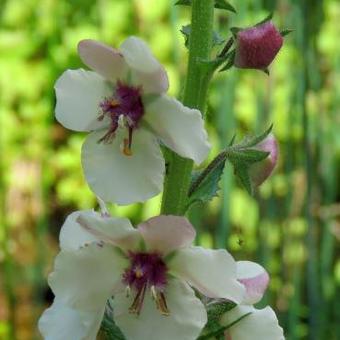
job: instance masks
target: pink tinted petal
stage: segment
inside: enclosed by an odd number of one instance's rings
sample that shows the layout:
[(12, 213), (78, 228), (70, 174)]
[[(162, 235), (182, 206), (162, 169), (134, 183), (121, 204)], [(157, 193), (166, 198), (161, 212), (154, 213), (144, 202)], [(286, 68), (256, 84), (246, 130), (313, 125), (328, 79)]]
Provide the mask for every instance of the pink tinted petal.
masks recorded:
[(216, 298), (224, 298), (239, 303), (243, 301), (244, 291), (244, 287), (238, 281), (236, 277), (236, 263), (230, 254), (226, 250), (222, 249), (217, 250), (207, 249), (200, 247), (191, 247), (178, 250), (175, 255), (168, 264), (170, 272), (174, 275), (184, 280), (194, 287), (207, 297)]
[(146, 243), (148, 250), (153, 250), (161, 252), (162, 254), (166, 254), (174, 250), (191, 245), (195, 237), (196, 233), (193, 227), (185, 217), (160, 215), (156, 217), (151, 218), (138, 226), (138, 230), (139, 230)]
[(229, 325), (244, 315), (250, 312), (251, 314), (245, 317), (226, 331), (226, 340), (285, 340), (283, 330), (279, 325), (275, 312), (269, 307), (262, 309), (256, 309), (251, 306), (239, 305), (234, 308), (230, 311), (224, 314), (221, 320), (222, 325)]
[(137, 37), (128, 37), (122, 44), (120, 48), (126, 62), (130, 66), (131, 75), (130, 73), (132, 84), (142, 86), (143, 92), (144, 94), (153, 93), (162, 93), (166, 92), (169, 86), (166, 72), (164, 68), (153, 55), (147, 44)]
[(244, 285), (246, 289), (246, 294), (243, 303), (246, 304), (255, 304), (261, 300), (269, 282), (269, 275), (263, 267), (256, 263), (248, 261), (237, 261), (237, 277), (238, 281)]
[(85, 212), (78, 215), (77, 221), (85, 231), (94, 236), (98, 239), (103, 241), (107, 243), (110, 243), (126, 251), (131, 250), (137, 249), (141, 239), (139, 232), (131, 225), (130, 221), (126, 218), (117, 218), (106, 216), (101, 216), (100, 214), (93, 212)]
[(123, 56), (119, 51), (98, 41), (87, 39), (79, 42), (78, 47), (78, 52), (80, 57), (84, 63), (93, 70), (108, 80), (115, 81), (119, 79), (123, 79), (126, 75), (128, 69)]

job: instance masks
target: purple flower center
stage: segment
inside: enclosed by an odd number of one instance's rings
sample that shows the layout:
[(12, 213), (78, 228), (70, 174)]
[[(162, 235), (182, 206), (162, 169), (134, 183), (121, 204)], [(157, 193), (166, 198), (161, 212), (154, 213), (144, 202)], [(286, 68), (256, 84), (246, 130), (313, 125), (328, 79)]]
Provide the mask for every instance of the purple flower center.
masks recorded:
[(122, 121), (124, 125), (128, 130), (128, 137), (124, 139), (123, 153), (128, 156), (132, 155), (131, 148), (133, 130), (137, 128), (144, 113), (144, 107), (141, 96), (142, 92), (141, 87), (137, 87), (130, 86), (118, 81), (114, 93), (111, 97), (106, 97), (100, 104), (101, 113), (98, 120), (102, 120), (107, 116), (110, 120), (110, 126), (108, 131), (98, 142), (111, 143), (120, 122)]
[(123, 275), (123, 283), (127, 286), (127, 290), (130, 291), (131, 289), (136, 291), (136, 296), (129, 310), (133, 313), (139, 314), (142, 308), (146, 290), (149, 288), (158, 310), (164, 315), (169, 315), (169, 311), (166, 302), (164, 292), (167, 282), (167, 275), (168, 269), (161, 256), (157, 253), (146, 253), (142, 252), (138, 253), (130, 252), (128, 256), (130, 260), (130, 266), (125, 271)]

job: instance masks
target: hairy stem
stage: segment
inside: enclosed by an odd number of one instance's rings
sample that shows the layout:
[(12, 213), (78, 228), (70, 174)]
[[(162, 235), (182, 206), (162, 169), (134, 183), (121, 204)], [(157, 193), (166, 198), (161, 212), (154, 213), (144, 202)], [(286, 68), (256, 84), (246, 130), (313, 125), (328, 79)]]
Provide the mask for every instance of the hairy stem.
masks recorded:
[[(187, 76), (183, 99), (183, 104), (189, 107), (199, 109), (202, 113), (205, 109), (208, 84), (210, 77), (206, 77), (206, 72), (202, 66), (202, 62), (210, 59), (212, 45), (213, 19), (214, 0), (192, 0), (192, 6), (191, 31), (189, 42), (189, 58)], [(161, 212), (163, 214), (184, 215), (187, 206), (188, 194), (193, 166), (193, 161), (179, 156), (173, 152), (169, 151), (168, 156), (168, 163), (167, 174), (164, 184), (164, 189)]]

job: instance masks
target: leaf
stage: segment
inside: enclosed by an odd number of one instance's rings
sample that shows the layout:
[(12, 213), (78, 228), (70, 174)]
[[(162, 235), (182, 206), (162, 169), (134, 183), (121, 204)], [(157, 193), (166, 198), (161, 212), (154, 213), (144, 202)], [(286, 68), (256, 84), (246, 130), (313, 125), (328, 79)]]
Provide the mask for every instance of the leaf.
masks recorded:
[(228, 2), (225, 0), (215, 0), (215, 4), (214, 7), (218, 9), (222, 9), (236, 13), (236, 9)]
[(234, 167), (234, 171), (235, 175), (239, 180), (240, 182), (250, 195), (254, 194), (253, 193), (253, 186), (251, 182), (248, 170), (248, 165), (241, 162), (234, 163), (231, 161), (233, 163)]
[(125, 338), (123, 334), (115, 323), (111, 314), (106, 311), (101, 326), (101, 330), (104, 332), (106, 340), (125, 340)]
[[(189, 23), (188, 25), (182, 26), (182, 27), (180, 31), (184, 36), (185, 38), (185, 45), (188, 49), (189, 45), (189, 41), (191, 32), (191, 26)], [(213, 46), (215, 46), (223, 44), (225, 41), (220, 35), (218, 32), (214, 31), (213, 30), (212, 42)]]
[(219, 185), (218, 185), (224, 170), (227, 155), (222, 152), (208, 165), (208, 167), (194, 175), (192, 181), (189, 191), (189, 199), (188, 208), (193, 204), (198, 202), (205, 203), (216, 197), (219, 189)]

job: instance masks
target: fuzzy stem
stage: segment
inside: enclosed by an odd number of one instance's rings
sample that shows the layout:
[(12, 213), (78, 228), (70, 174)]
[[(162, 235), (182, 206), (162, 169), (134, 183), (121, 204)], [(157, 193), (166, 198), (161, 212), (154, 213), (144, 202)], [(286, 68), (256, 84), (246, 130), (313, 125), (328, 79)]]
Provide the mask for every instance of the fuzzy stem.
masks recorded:
[[(202, 113), (205, 109), (207, 90), (210, 77), (206, 77), (206, 72), (202, 66), (202, 62), (210, 59), (212, 45), (213, 19), (214, 0), (192, 0), (192, 6), (191, 31), (189, 42), (189, 59), (187, 76), (183, 99), (183, 104), (189, 107), (199, 109)], [(167, 174), (164, 184), (164, 189), (161, 212), (163, 214), (184, 215), (187, 206), (188, 194), (193, 166), (193, 161), (179, 156), (173, 152), (170, 151), (168, 155), (168, 163)]]

